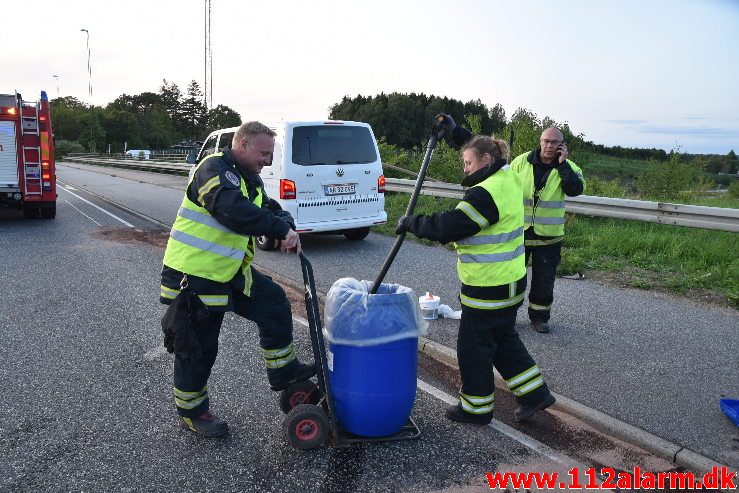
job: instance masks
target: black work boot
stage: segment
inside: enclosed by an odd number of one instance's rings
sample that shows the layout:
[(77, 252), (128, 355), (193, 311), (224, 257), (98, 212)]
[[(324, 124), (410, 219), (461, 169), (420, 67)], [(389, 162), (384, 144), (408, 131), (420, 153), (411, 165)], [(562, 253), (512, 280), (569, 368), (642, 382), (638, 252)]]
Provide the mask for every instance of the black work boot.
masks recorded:
[(518, 404), (514, 412), (514, 419), (518, 422), (524, 422), (530, 419), (535, 413), (548, 407), (554, 404), (556, 400), (554, 396), (549, 392), (541, 401), (528, 404)]
[(532, 328), (538, 332), (541, 333), (548, 333), (551, 331), (547, 322), (539, 321), (531, 321), (530, 323)]
[(492, 413), (478, 414), (474, 414), (464, 411), (459, 404), (447, 408), (445, 412), (445, 417), (456, 422), (480, 425), (486, 425), (490, 423), (492, 419)]
[(227, 434), (229, 430), (226, 422), (218, 418), (209, 411), (204, 412), (201, 416), (192, 418), (181, 416), (181, 428), (188, 429), (198, 434), (208, 437), (219, 437)]
[(299, 381), (307, 380), (316, 375), (317, 371), (314, 363), (309, 364), (297, 363), (294, 368), (294, 369), (289, 378), (274, 379), (270, 379), (270, 388), (274, 391), (281, 391), (286, 389), (291, 385)]

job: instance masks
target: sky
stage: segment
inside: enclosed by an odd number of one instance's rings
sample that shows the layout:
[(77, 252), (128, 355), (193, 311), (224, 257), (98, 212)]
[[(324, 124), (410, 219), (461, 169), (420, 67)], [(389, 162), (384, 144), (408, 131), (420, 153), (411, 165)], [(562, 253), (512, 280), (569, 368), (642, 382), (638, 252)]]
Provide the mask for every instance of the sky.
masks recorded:
[[(519, 106), (569, 125), (572, 130), (599, 144), (632, 147), (680, 148), (681, 152), (726, 154), (731, 148), (739, 152), (739, 0), (454, 0), (341, 0), (275, 0), (249, 1), (211, 0), (211, 38), (213, 58), (213, 105), (224, 104), (239, 112), (243, 120), (320, 120), (328, 117), (329, 107), (347, 96), (398, 92), (445, 96), (465, 101), (479, 99), (490, 108), (500, 102), (509, 118)], [(184, 90), (192, 79), (204, 86), (204, 0), (128, 0), (124, 2), (28, 0), (0, 28), (0, 93), (22, 92), (25, 99), (35, 99), (43, 89), (51, 96), (72, 96), (102, 106), (124, 93), (158, 92), (164, 78)], [(89, 30), (92, 96), (88, 95), (87, 34), (80, 29)]]

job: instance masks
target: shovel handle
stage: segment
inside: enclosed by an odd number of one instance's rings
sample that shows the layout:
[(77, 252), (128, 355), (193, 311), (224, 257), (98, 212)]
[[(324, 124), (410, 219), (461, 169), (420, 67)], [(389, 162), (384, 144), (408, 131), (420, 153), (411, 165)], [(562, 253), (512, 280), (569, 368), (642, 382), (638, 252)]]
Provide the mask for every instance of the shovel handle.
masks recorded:
[[(446, 130), (439, 125), (443, 121), (443, 117), (437, 117), (434, 122), (424, 158), (418, 175), (414, 189), (405, 212), (406, 216), (412, 214), (417, 202), (423, 183), (429, 163), (439, 139), (443, 138)], [(405, 238), (405, 231), (397, 236), (393, 245), (369, 293), (375, 295), (395, 258)]]

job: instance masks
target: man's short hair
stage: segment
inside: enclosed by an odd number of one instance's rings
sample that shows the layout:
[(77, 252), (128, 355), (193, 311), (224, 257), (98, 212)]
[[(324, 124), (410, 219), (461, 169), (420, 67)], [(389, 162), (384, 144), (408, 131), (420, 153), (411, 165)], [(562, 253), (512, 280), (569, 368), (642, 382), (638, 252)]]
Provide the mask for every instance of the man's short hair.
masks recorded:
[(245, 139), (248, 144), (252, 136), (263, 134), (273, 137), (277, 134), (265, 125), (257, 121), (252, 121), (242, 124), (236, 131), (232, 140), (232, 148), (238, 146), (241, 141)]

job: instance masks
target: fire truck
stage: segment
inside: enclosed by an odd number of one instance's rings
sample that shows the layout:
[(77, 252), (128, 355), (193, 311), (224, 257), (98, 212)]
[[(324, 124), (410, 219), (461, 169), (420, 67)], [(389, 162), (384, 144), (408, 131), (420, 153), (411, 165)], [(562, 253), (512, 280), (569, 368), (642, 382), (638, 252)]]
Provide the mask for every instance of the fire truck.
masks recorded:
[(54, 218), (56, 214), (56, 202), (57, 198), (54, 153), (54, 143), (49, 104), (46, 92), (42, 91), (39, 102), (24, 101), (20, 94), (0, 94), (0, 205), (22, 210), (25, 218)]

